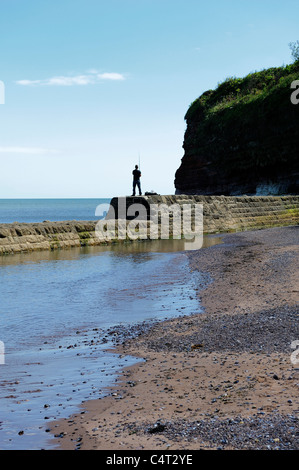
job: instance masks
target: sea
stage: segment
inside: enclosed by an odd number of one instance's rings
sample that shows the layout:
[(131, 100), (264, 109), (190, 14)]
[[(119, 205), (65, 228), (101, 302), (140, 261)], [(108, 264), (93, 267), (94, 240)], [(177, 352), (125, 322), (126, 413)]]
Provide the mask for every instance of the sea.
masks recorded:
[(109, 205), (111, 199), (107, 198), (91, 199), (87, 198), (77, 199), (0, 199), (0, 223), (11, 223), (16, 222), (25, 223), (42, 222), (46, 220), (51, 221), (90, 220), (97, 220), (100, 218), (96, 215), (97, 207), (103, 205)]
[[(0, 450), (25, 450), (56, 449), (56, 439), (49, 431), (55, 424), (55, 420), (68, 417), (77, 412), (84, 401), (106, 396), (108, 387), (114, 383), (122, 369), (136, 363), (137, 359), (111, 352), (113, 345), (111, 331), (119, 326), (126, 329), (144, 322), (153, 322), (201, 312), (197, 294), (199, 287), (207, 281), (204, 274), (190, 271), (181, 240), (157, 240), (102, 247), (85, 247), (49, 252), (24, 253), (0, 257)], [(109, 203), (109, 199), (20, 199), (0, 200), (0, 223), (75, 220), (95, 220), (96, 207), (100, 204)]]

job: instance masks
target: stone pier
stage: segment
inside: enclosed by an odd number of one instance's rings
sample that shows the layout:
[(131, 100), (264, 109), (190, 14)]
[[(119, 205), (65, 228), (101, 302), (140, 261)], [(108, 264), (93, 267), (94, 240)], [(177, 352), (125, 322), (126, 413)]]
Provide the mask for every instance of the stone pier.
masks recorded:
[[(170, 207), (174, 205), (180, 205), (182, 208), (184, 204), (193, 205), (202, 203), (203, 209), (203, 214), (204, 232), (208, 234), (222, 232), (240, 231), (254, 229), (258, 229), (278, 226), (297, 225), (299, 222), (299, 196), (296, 195), (286, 196), (212, 196), (168, 195), (164, 196), (157, 195), (149, 196), (119, 198), (112, 198), (110, 205), (112, 209), (110, 216), (114, 214), (116, 218), (123, 218), (123, 205), (128, 215), (127, 220), (133, 219), (134, 208), (141, 204), (144, 205), (147, 216), (147, 220), (150, 220), (151, 206), (161, 206), (163, 212), (163, 206)], [(120, 206), (122, 209), (122, 213), (118, 214)]]
[[(299, 196), (241, 196), (237, 197), (229, 196), (215, 196), (154, 195), (150, 196), (119, 198), (112, 198), (107, 218), (115, 217), (117, 226), (120, 218), (125, 219), (125, 224), (139, 214), (134, 212), (137, 204), (144, 206), (144, 218), (149, 222), (152, 206), (159, 207), (163, 210), (174, 205), (182, 206), (186, 204), (203, 204), (203, 229), (205, 234), (250, 230), (299, 224)], [(66, 221), (60, 222), (24, 223), (0, 224), (0, 255), (41, 250), (51, 250), (107, 244), (98, 238), (95, 230), (97, 221)], [(125, 213), (118, 214), (118, 208), (122, 207)], [(118, 242), (117, 238), (110, 242)]]

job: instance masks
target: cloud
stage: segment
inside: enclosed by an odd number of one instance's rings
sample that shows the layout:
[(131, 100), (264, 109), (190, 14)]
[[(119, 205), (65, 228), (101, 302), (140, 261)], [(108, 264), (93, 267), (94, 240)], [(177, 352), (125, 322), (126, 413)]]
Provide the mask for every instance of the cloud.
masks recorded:
[(98, 71), (94, 70), (90, 70), (88, 73), (79, 75), (71, 76), (60, 76), (52, 77), (47, 79), (39, 80), (19, 80), (15, 82), (19, 85), (28, 86), (35, 86), (39, 85), (46, 86), (69, 86), (86, 85), (95, 84), (105, 80), (112, 81), (120, 81), (125, 80), (125, 76), (122, 74), (114, 72), (99, 73)]
[(97, 75), (98, 79), (103, 80), (123, 80), (125, 79), (124, 75), (117, 73), (102, 73), (104, 74), (99, 74)]
[(25, 154), (37, 155), (53, 153), (57, 153), (57, 151), (56, 150), (43, 148), (37, 147), (0, 147), (0, 153), (4, 153)]
[(61, 76), (57, 77), (54, 77), (41, 82), (41, 84), (52, 86), (63, 86), (82, 85), (86, 85), (92, 83), (90, 77), (82, 75), (78, 75), (80, 76), (70, 77)]
[(16, 82), (17, 84), (24, 85), (33, 85), (38, 84), (42, 81), (38, 80), (20, 80)]

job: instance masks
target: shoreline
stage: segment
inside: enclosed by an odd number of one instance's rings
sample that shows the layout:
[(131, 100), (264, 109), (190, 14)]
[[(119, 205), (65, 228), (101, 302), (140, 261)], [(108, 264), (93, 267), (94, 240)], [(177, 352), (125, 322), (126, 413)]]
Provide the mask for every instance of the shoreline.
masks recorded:
[(222, 235), (223, 243), (202, 250), (186, 253), (191, 271), (202, 271), (210, 281), (198, 290), (203, 313), (171, 319), (151, 325), (137, 326), (130, 331), (119, 334), (115, 349), (118, 354), (136, 357), (136, 364), (121, 372), (115, 386), (107, 390), (107, 397), (82, 403), (81, 411), (68, 419), (53, 421), (50, 427), (58, 449), (136, 450), (201, 449), (266, 449), (299, 449), (298, 426), (299, 403), (298, 398), (299, 365), (291, 363), (291, 342), (299, 339), (298, 313), (299, 277), (298, 226)]

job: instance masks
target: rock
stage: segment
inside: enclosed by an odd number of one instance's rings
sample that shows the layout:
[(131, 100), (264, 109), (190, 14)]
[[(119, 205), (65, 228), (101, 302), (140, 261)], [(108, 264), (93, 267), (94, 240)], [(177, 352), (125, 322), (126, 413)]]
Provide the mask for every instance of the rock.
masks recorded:
[(191, 346), (191, 350), (195, 350), (203, 348), (205, 346), (202, 344), (195, 344)]
[(160, 423), (162, 422), (157, 421), (154, 425), (153, 427), (148, 428), (147, 432), (151, 434), (158, 433), (160, 433), (166, 430), (166, 425)]
[(297, 125), (299, 114), (299, 106), (290, 105), (290, 84), (299, 72), (299, 61), (290, 66), (273, 68), (252, 74), (244, 78), (228, 79), (214, 90), (207, 91), (192, 103), (185, 116), (187, 124), (183, 146), (185, 152), (180, 165), (175, 175), (176, 194), (229, 195), (265, 195), (298, 194), (299, 186), (299, 161), (296, 148), (299, 138), (299, 129)]

